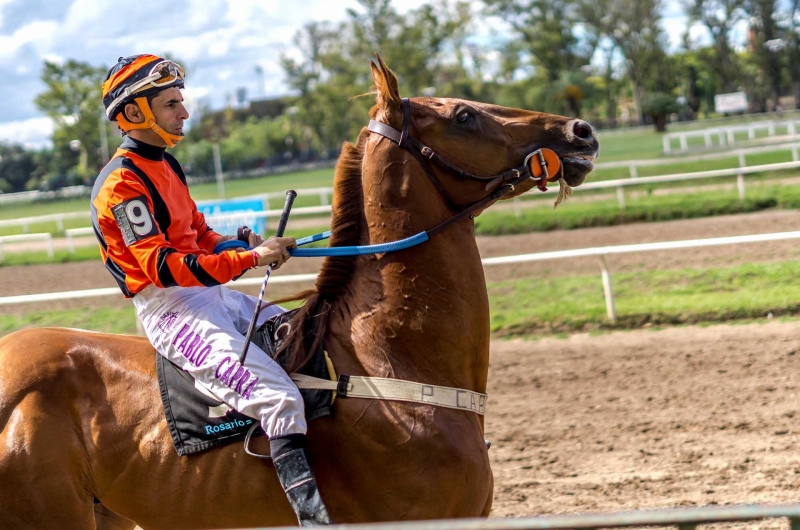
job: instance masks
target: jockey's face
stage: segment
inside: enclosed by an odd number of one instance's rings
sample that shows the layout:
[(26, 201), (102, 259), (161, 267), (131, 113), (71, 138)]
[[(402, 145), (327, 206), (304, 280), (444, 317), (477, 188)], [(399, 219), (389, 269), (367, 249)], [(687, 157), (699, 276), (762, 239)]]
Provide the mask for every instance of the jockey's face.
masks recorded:
[(188, 119), (189, 114), (183, 104), (184, 99), (181, 90), (177, 87), (171, 87), (157, 93), (150, 103), (151, 109), (158, 125), (168, 133), (176, 135), (183, 135), (183, 129), (184, 121)]

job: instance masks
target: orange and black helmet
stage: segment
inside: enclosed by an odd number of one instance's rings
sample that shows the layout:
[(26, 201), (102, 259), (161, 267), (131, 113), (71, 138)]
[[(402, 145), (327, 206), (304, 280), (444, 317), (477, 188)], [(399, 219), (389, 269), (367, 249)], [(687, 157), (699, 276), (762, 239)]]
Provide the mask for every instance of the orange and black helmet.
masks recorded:
[(102, 95), (107, 117), (113, 122), (126, 104), (132, 102), (137, 98), (149, 96), (167, 88), (175, 86), (183, 89), (184, 83), (184, 69), (175, 62), (153, 55), (136, 55), (127, 57), (120, 57), (117, 64), (110, 69), (102, 86)]
[[(149, 103), (147, 97), (167, 88), (173, 87), (184, 88), (184, 69), (173, 61), (152, 55), (138, 55), (118, 59), (118, 63), (108, 73), (102, 87), (102, 96), (108, 119), (116, 122), (120, 129), (125, 132), (138, 129), (151, 129), (162, 138), (168, 147), (174, 147), (184, 136), (169, 133), (158, 125)], [(140, 123), (129, 122), (122, 111), (127, 103), (137, 103), (144, 117), (144, 121)]]

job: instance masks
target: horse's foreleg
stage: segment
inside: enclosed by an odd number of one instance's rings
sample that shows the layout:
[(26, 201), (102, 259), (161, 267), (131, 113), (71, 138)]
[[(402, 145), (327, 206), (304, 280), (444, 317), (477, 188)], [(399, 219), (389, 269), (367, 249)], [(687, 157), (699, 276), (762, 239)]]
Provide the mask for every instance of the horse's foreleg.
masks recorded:
[[(488, 517), (491, 511), (493, 503), (493, 487), (490, 486), (488, 496), (486, 503), (482, 512), (482, 517)], [(493, 483), (493, 476), (489, 480)]]
[(116, 514), (101, 504), (95, 504), (94, 509), (96, 530), (132, 530), (137, 527), (136, 523)]

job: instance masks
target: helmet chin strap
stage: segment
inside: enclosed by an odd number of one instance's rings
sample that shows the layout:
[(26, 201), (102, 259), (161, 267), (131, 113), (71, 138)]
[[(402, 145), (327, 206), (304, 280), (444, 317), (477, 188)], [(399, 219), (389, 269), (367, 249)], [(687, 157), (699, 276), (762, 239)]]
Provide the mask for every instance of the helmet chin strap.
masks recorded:
[(164, 140), (168, 147), (172, 148), (185, 137), (182, 135), (177, 135), (169, 133), (164, 130), (157, 124), (153, 113), (147, 101), (147, 97), (139, 97), (134, 100), (140, 108), (145, 119), (142, 123), (135, 124), (127, 120), (124, 114), (124, 109), (117, 117), (117, 122), (119, 126), (123, 131), (151, 129), (160, 137)]

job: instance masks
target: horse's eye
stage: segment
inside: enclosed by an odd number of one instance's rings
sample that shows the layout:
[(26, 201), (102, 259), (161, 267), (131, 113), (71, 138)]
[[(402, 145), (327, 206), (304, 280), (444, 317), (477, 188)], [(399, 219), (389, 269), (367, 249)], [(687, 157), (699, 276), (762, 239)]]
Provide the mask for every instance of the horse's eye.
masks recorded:
[(463, 124), (468, 122), (475, 116), (468, 111), (461, 111), (456, 117), (457, 122)]

